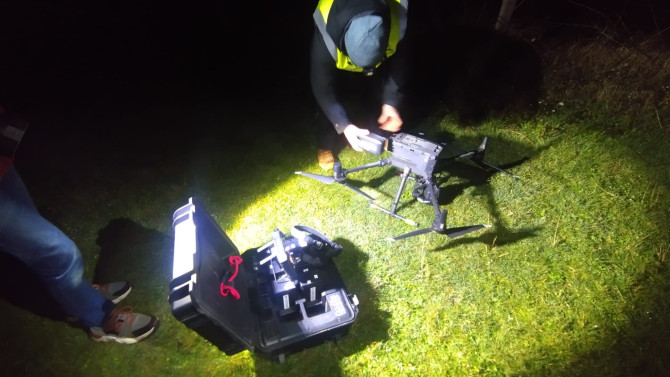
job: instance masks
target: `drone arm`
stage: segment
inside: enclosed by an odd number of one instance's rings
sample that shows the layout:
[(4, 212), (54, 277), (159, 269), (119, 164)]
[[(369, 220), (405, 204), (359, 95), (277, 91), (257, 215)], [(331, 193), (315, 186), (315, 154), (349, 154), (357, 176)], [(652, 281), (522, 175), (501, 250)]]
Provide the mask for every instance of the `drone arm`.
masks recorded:
[(360, 166), (342, 170), (342, 174), (345, 176), (350, 173), (368, 169), (378, 167), (382, 167), (390, 164), (389, 159), (383, 159), (378, 161)]

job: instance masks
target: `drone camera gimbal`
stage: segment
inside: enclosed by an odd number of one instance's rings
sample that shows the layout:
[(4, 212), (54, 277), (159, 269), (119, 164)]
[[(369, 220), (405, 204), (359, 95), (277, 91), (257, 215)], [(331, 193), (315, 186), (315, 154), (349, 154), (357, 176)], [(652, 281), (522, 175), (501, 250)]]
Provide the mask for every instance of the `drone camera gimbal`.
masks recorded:
[[(392, 156), (375, 162), (352, 168), (344, 169), (339, 161), (334, 164), (332, 177), (298, 171), (296, 173), (316, 180), (326, 184), (338, 183), (369, 199), (369, 206), (386, 213), (411, 225), (418, 227), (418, 223), (398, 215), (396, 211), (401, 195), (408, 180), (412, 180), (416, 182), (412, 193), (413, 197), (422, 203), (431, 205), (435, 213), (435, 218), (430, 228), (416, 230), (393, 238), (394, 241), (431, 232), (446, 235), (451, 238), (457, 237), (479, 229), (490, 227), (490, 225), (475, 225), (453, 228), (446, 228), (447, 210), (440, 210), (438, 201), (439, 189), (434, 180), (434, 170), (444, 146), (408, 133), (400, 133), (390, 136), (387, 144), (386, 139), (372, 133), (358, 138), (363, 149), (373, 154), (380, 155), (384, 144)], [(346, 178), (349, 173), (389, 165), (394, 166), (401, 171), (401, 182), (390, 210), (375, 204), (375, 199), (359, 189), (346, 183)], [(485, 138), (479, 147), (473, 151), (461, 153), (445, 160), (470, 159), (483, 168), (493, 168), (506, 174), (513, 175), (507, 171), (490, 164), (484, 160), (487, 138)]]

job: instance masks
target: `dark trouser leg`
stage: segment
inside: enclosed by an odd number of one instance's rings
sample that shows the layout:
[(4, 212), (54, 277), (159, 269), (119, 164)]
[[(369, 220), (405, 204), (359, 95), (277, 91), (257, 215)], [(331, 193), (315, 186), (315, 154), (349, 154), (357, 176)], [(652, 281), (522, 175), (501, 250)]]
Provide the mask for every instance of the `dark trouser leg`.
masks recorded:
[(99, 326), (105, 317), (113, 308), (113, 304), (101, 296), (83, 276), (83, 265), (81, 255), (76, 245), (62, 232), (38, 213), (18, 173), (12, 168), (0, 181), (0, 249), (16, 257), (28, 266), (44, 283), (46, 288), (66, 313), (77, 318), (88, 327)]

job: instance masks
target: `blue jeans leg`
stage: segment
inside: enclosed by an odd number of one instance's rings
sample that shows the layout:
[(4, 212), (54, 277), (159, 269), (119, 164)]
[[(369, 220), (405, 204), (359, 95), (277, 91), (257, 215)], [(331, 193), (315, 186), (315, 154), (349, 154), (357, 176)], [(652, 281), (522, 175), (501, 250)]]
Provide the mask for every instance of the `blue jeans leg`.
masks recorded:
[(72, 240), (54, 225), (39, 214), (27, 191), (23, 182), (13, 167), (0, 181), (0, 249), (16, 257), (28, 266), (43, 282), (49, 292), (67, 314), (77, 318), (87, 327), (100, 326), (106, 316), (113, 308), (113, 304), (102, 296), (83, 275), (83, 261), (79, 250)]

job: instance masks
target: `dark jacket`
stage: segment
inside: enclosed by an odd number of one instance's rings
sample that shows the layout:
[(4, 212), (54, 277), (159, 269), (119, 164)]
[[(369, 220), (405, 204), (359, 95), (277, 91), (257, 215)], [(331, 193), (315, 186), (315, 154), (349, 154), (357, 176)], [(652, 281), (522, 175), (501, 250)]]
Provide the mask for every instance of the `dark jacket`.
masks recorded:
[[(358, 75), (367, 80), (361, 72), (346, 72), (338, 69), (332, 56), (328, 50), (321, 34), (316, 27), (312, 43), (310, 62), (310, 79), (313, 92), (319, 106), (333, 125), (338, 133), (342, 133), (345, 127), (351, 123), (340, 97), (347, 94), (338, 92), (336, 82), (343, 75)], [(385, 11), (381, 0), (334, 0), (328, 16), (327, 29), (328, 33), (339, 49), (344, 51), (344, 33), (349, 22), (356, 15), (373, 11), (381, 12)], [(381, 96), (383, 103), (398, 108), (402, 99), (401, 90), (405, 80), (406, 54), (404, 44), (401, 40), (397, 46), (396, 52), (383, 63), (379, 73), (384, 75)]]

